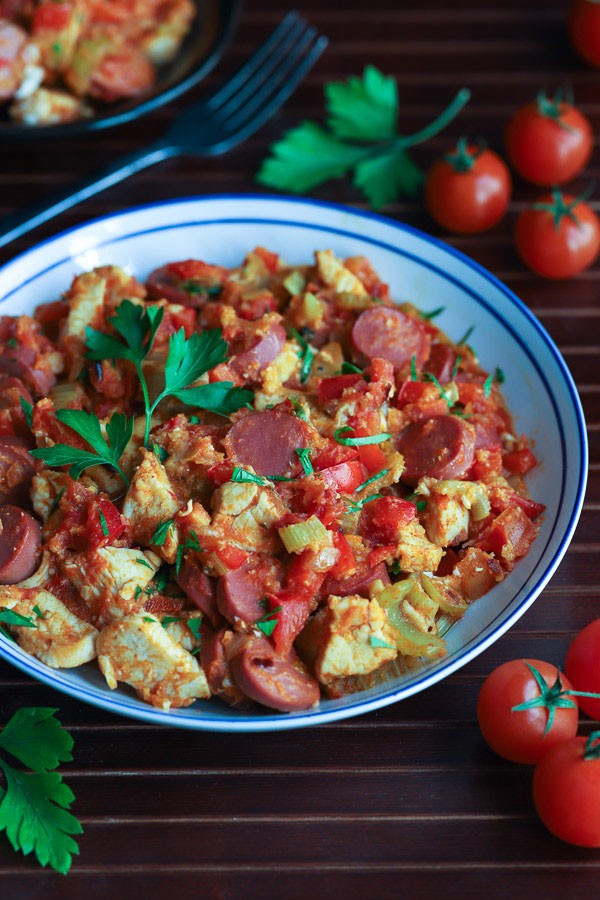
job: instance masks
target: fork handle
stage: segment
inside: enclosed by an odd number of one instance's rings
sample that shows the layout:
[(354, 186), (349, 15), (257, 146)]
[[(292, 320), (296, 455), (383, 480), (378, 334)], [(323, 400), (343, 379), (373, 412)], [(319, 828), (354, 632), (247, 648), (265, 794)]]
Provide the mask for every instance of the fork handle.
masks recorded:
[(149, 146), (118, 158), (109, 166), (76, 183), (65, 191), (58, 192), (0, 219), (0, 248), (38, 226), (83, 201), (116, 184), (139, 171), (177, 154), (179, 150), (167, 141), (160, 140)]

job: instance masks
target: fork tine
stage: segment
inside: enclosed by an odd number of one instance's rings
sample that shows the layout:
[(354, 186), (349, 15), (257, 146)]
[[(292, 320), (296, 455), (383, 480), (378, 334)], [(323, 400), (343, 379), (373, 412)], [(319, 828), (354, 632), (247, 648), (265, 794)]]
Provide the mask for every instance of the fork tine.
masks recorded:
[[(285, 98), (290, 95), (299, 81), (296, 75), (296, 69), (298, 65), (303, 66), (308, 58), (307, 55), (314, 43), (318, 33), (315, 28), (311, 28), (306, 31), (301, 40), (285, 58), (281, 59), (269, 82), (253, 95), (250, 100), (225, 122), (225, 127), (232, 131), (236, 130), (248, 121), (250, 117), (255, 115), (274, 97), (279, 98), (283, 91), (288, 91)], [(302, 68), (303, 72), (309, 70)]]
[(293, 27), (254, 74), (229, 100), (221, 105), (217, 110), (220, 117), (225, 120), (243, 108), (280, 67), (290, 54), (296, 53), (298, 47), (302, 45), (308, 30), (308, 25), (303, 19), (299, 18)]
[(255, 73), (269, 58), (274, 48), (285, 38), (289, 31), (293, 29), (299, 19), (298, 13), (292, 11), (286, 15), (279, 25), (253, 56), (233, 75), (231, 79), (210, 95), (202, 100), (212, 108), (216, 108), (234, 96)]
[[(299, 63), (295, 57), (292, 64), (294, 68), (290, 75), (289, 80), (285, 81), (268, 97), (265, 92), (261, 96), (262, 105), (256, 112), (250, 111), (247, 107), (238, 115), (239, 122), (235, 131), (228, 140), (222, 142), (214, 152), (222, 153), (241, 143), (254, 133), (282, 106), (323, 52), (328, 44), (328, 39), (322, 35), (316, 41), (305, 57)], [(316, 31), (312, 29), (311, 39), (315, 36)], [(240, 118), (243, 111), (244, 119)]]

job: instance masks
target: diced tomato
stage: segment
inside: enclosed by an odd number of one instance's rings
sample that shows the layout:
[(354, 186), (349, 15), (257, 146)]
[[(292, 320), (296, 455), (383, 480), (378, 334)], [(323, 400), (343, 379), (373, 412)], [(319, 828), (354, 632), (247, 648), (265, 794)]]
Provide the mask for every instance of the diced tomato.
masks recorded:
[(521, 449), (505, 453), (502, 459), (505, 468), (512, 473), (517, 474), (525, 474), (537, 465), (537, 461), (535, 456), (529, 448), (526, 447)]
[(475, 546), (487, 552), (491, 552), (508, 566), (512, 567), (515, 561), (526, 554), (536, 534), (536, 529), (524, 511), (519, 507), (512, 506), (508, 508), (497, 517), (486, 530)]
[(336, 466), (344, 462), (348, 462), (359, 458), (358, 448), (348, 447), (340, 444), (330, 439), (328, 444), (313, 457), (313, 465), (315, 469), (320, 471), (324, 469)]
[(351, 548), (344, 534), (340, 531), (333, 533), (333, 542), (340, 555), (334, 567), (330, 570), (330, 574), (335, 578), (344, 578), (354, 574), (357, 567), (355, 558)]
[(183, 328), (186, 338), (190, 337), (196, 329), (196, 322), (197, 314), (195, 309), (191, 307), (181, 307), (174, 310), (172, 306), (166, 306), (164, 312), (163, 319), (156, 335), (156, 343), (159, 345), (166, 342), (169, 337)]
[(373, 444), (369, 445), (363, 445), (358, 448), (359, 457), (361, 462), (365, 467), (370, 475), (380, 471), (385, 468), (387, 460), (385, 455), (379, 445)]
[(47, 589), (52, 595), (56, 597), (75, 615), (80, 619), (86, 622), (93, 624), (94, 616), (94, 612), (83, 599), (71, 581), (61, 574), (57, 573), (53, 575), (48, 583)]
[(289, 653), (295, 639), (302, 629), (313, 607), (313, 598), (304, 594), (298, 594), (288, 591), (283, 591), (279, 593), (267, 596), (272, 611), (281, 607), (277, 615), (277, 623), (273, 632), (272, 636), (277, 652), (285, 656)]
[(488, 449), (484, 448), (480, 448), (475, 451), (475, 458), (472, 466), (469, 472), (469, 477), (473, 480), (478, 481), (485, 480), (492, 476), (502, 474), (502, 453), (501, 448)]
[(63, 300), (54, 301), (42, 304), (36, 307), (34, 315), (37, 320), (44, 328), (55, 325), (68, 315), (69, 311), (69, 305), (67, 301)]
[(514, 503), (522, 509), (530, 519), (535, 519), (545, 511), (546, 507), (544, 504), (537, 503), (529, 498), (521, 496), (515, 493)]
[(175, 262), (173, 262), (167, 265), (169, 274), (182, 281), (198, 281), (203, 283), (216, 285), (224, 283), (228, 278), (228, 271), (224, 267), (208, 264), (199, 260), (191, 259)]
[(415, 504), (409, 501), (394, 497), (382, 497), (371, 502), (364, 507), (361, 513), (360, 524), (361, 533), (376, 543), (382, 545), (390, 545), (398, 540), (401, 530), (416, 516), (417, 510)]
[(388, 556), (393, 555), (397, 548), (395, 544), (385, 546), (376, 548), (369, 553), (368, 559), (369, 565), (373, 568), (386, 560)]
[(209, 468), (207, 472), (208, 477), (214, 485), (218, 487), (230, 481), (233, 473), (234, 464), (230, 462), (219, 462)]
[(88, 539), (89, 549), (94, 550), (112, 543), (126, 531), (127, 524), (122, 518), (116, 506), (108, 498), (100, 497), (92, 500), (88, 503), (86, 528)]
[(439, 398), (412, 404), (408, 404), (403, 407), (403, 412), (411, 422), (415, 422), (448, 414), (449, 410), (448, 404), (443, 398)]
[(68, 28), (74, 11), (73, 4), (69, 2), (62, 2), (58, 3), (53, 0), (50, 2), (43, 3), (37, 7), (34, 13), (32, 24), (32, 32), (35, 36), (38, 32), (45, 30), (52, 31), (62, 31)]
[(315, 557), (315, 553), (312, 549), (307, 549), (295, 556), (289, 566), (286, 579), (286, 590), (294, 593), (303, 594), (314, 597), (320, 588), (326, 576), (326, 572), (317, 571), (312, 567)]
[(346, 388), (352, 387), (360, 382), (366, 384), (361, 374), (357, 373), (350, 373), (321, 379), (318, 388), (318, 395), (319, 403), (323, 405), (331, 400), (341, 398), (343, 393)]
[(399, 408), (403, 408), (407, 404), (417, 403), (427, 398), (431, 393), (429, 384), (425, 382), (414, 381), (410, 379), (406, 379), (402, 383), (398, 391), (397, 404)]
[(362, 256), (358, 256), (345, 259), (344, 265), (362, 282), (367, 292), (373, 297), (377, 297), (387, 302), (390, 298), (389, 289), (388, 285), (382, 282), (379, 278), (368, 259)]
[(261, 246), (257, 246), (254, 250), (255, 255), (259, 257), (265, 264), (268, 270), (272, 273), (276, 272), (279, 262), (279, 258), (278, 254), (272, 252)]
[(230, 545), (221, 546), (216, 549), (216, 553), (220, 560), (230, 569), (238, 569), (247, 559), (249, 554), (240, 548)]
[(348, 493), (353, 493), (356, 489), (365, 479), (363, 465), (359, 459), (354, 459), (321, 470), (321, 474), (329, 485), (335, 487), (340, 491)]

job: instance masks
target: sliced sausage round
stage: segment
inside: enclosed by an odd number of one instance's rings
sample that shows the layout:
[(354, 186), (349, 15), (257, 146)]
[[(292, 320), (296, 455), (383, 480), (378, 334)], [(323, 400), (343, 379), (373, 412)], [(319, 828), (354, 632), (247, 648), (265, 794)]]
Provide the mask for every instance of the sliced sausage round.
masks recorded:
[(0, 373), (22, 380), (27, 386), (41, 397), (46, 397), (56, 382), (56, 378), (52, 373), (48, 373), (35, 367), (36, 353), (32, 348), (20, 346), (13, 348), (5, 349), (0, 355)]
[(217, 590), (217, 606), (222, 615), (233, 624), (239, 621), (250, 625), (265, 615), (266, 610), (260, 602), (267, 593), (273, 593), (280, 587), (281, 575), (275, 564), (271, 565), (250, 561), (237, 569), (229, 571), (219, 579)]
[(501, 440), (499, 436), (497, 428), (491, 423), (484, 420), (472, 422), (475, 432), (475, 449), (484, 449), (489, 450), (501, 447)]
[(276, 358), (283, 348), (286, 340), (285, 330), (281, 324), (274, 322), (264, 335), (259, 335), (253, 345), (248, 349), (231, 358), (229, 365), (238, 375), (254, 376), (261, 372)]
[(368, 596), (368, 587), (373, 581), (380, 580), (387, 586), (391, 583), (387, 568), (383, 561), (377, 565), (365, 571), (358, 572), (354, 575), (339, 580), (329, 576), (324, 583), (322, 591), (323, 594), (339, 596), (348, 596), (354, 594), (358, 594), (362, 596)]
[(304, 447), (306, 442), (305, 432), (300, 419), (293, 415), (277, 410), (268, 410), (254, 414), (248, 415), (236, 422), (230, 430), (224, 443), (230, 457), (241, 466), (252, 466), (255, 472), (262, 476), (283, 476), (299, 470), (298, 457), (294, 450)]
[(29, 494), (31, 483), (35, 470), (33, 459), (28, 450), (26, 441), (22, 438), (10, 436), (1, 436), (0, 441), (0, 503), (10, 503), (23, 506), (29, 504)]
[(21, 581), (32, 575), (37, 569), (40, 563), (42, 538), (40, 525), (35, 519), (23, 510), (11, 505), (0, 505), (0, 584), (13, 584)]
[(435, 343), (431, 347), (429, 356), (424, 366), (425, 370), (437, 377), (441, 384), (445, 384), (450, 381), (456, 361), (456, 353), (448, 345), (441, 343)]
[(215, 300), (221, 292), (223, 283), (228, 277), (228, 271), (222, 267), (210, 265), (199, 260), (187, 260), (179, 263), (170, 263), (157, 268), (149, 276), (146, 283), (147, 290), (150, 298), (155, 300), (166, 299), (168, 302), (194, 308), (202, 308), (209, 300)]
[(242, 707), (251, 705), (241, 691), (233, 681), (225, 653), (225, 645), (234, 637), (232, 632), (222, 628), (215, 631), (203, 622), (201, 628), (200, 663), (206, 677), (212, 695), (217, 695), (231, 706)]
[(414, 486), (424, 475), (439, 479), (459, 478), (465, 474), (473, 462), (475, 446), (475, 429), (463, 420), (453, 415), (444, 415), (416, 422), (407, 427), (399, 436), (397, 446), (404, 457), (405, 467), (401, 477), (402, 481)]
[(277, 655), (273, 646), (264, 637), (245, 636), (232, 647), (229, 662), (235, 682), (245, 695), (261, 705), (284, 712), (291, 712), (307, 709), (316, 704), (321, 696), (318, 683), (305, 671), (296, 654), (292, 652), (287, 658), (282, 658)]
[(429, 353), (429, 339), (423, 327), (416, 321), (398, 309), (381, 306), (364, 310), (357, 319), (352, 330), (352, 340), (357, 351), (365, 358), (384, 358), (390, 360), (397, 370), (408, 364), (414, 356), (418, 367), (422, 366)]
[(178, 574), (175, 579), (187, 596), (209, 620), (214, 627), (218, 627), (223, 623), (217, 607), (215, 580), (210, 578), (203, 570), (197, 559), (184, 558)]

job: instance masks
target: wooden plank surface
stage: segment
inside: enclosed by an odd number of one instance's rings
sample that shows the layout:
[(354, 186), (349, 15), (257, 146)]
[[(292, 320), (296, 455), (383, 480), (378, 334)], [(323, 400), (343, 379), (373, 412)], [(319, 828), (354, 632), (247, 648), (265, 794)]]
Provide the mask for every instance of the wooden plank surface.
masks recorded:
[[(74, 810), (84, 825), (80, 854), (66, 879), (13, 852), (0, 837), (0, 897), (4, 900), (46, 900), (108, 896), (116, 898), (356, 897), (559, 898), (597, 895), (600, 853), (570, 847), (549, 836), (534, 815), (530, 798), (530, 770), (498, 760), (483, 744), (476, 725), (475, 702), (482, 679), (499, 663), (523, 654), (561, 663), (572, 636), (599, 613), (598, 556), (600, 549), (600, 266), (569, 283), (546, 283), (524, 270), (511, 243), (516, 216), (538, 191), (518, 180), (507, 218), (489, 234), (472, 237), (448, 237), (429, 220), (421, 201), (400, 200), (385, 209), (388, 215), (443, 237), (503, 278), (537, 315), (561, 348), (579, 387), (590, 430), (590, 478), (585, 508), (570, 551), (542, 596), (509, 633), (468, 666), (421, 695), (362, 718), (306, 731), (269, 735), (221, 736), (150, 727), (107, 714), (54, 692), (0, 662), (0, 723), (21, 705), (54, 705), (75, 739), (75, 759), (64, 771), (78, 798)], [(335, 4), (306, 0), (296, 7), (332, 41), (328, 51), (278, 116), (247, 143), (220, 160), (172, 160), (94, 198), (0, 252), (0, 262), (56, 231), (126, 206), (183, 195), (257, 190), (253, 177), (272, 140), (303, 118), (320, 115), (323, 82), (356, 73), (369, 61), (398, 78), (403, 130), (416, 130), (443, 108), (461, 85), (472, 89), (472, 100), (459, 121), (416, 154), (425, 165), (463, 131), (482, 136), (498, 150), (509, 113), (541, 88), (567, 83), (600, 133), (600, 72), (581, 64), (567, 43), (564, 0), (423, 0), (417, 5), (381, 0)], [(7, 214), (158, 136), (185, 99), (137, 123), (79, 140), (0, 146), (0, 215)], [(234, 44), (204, 85), (210, 87), (233, 71), (288, 10), (284, 0), (246, 1)], [(348, 182), (339, 181), (314, 192), (319, 197), (365, 206)], [(574, 185), (575, 191), (600, 174), (600, 155), (596, 149), (589, 170)]]

